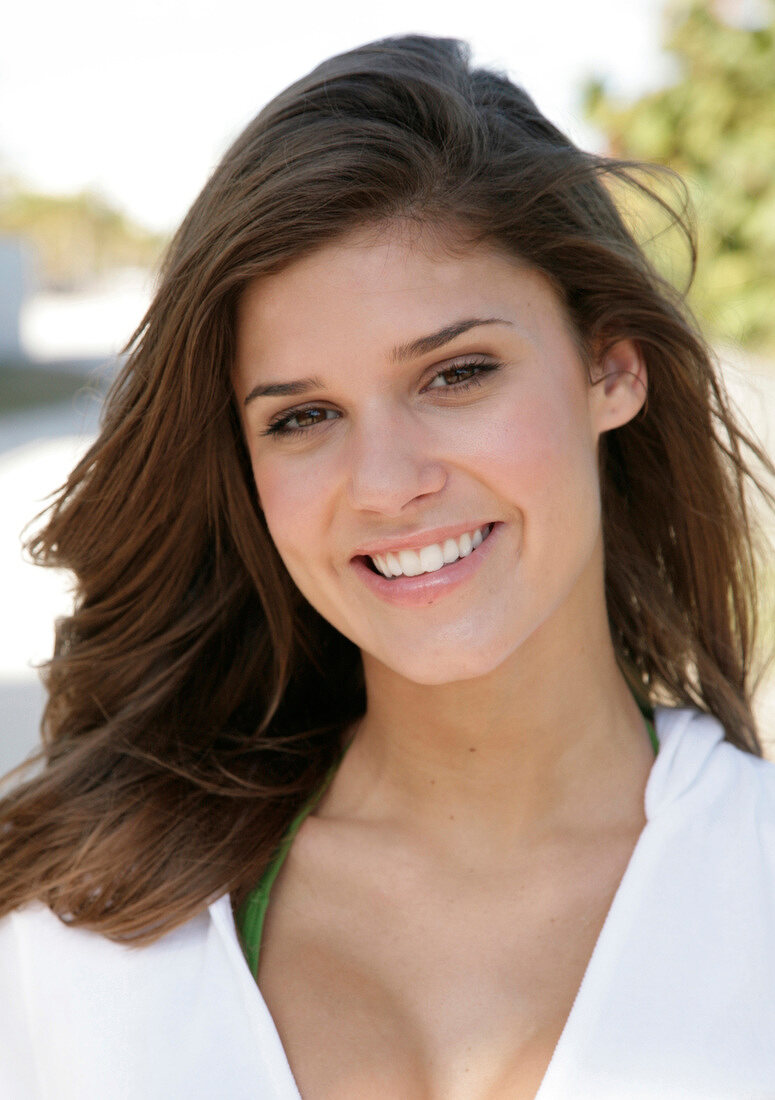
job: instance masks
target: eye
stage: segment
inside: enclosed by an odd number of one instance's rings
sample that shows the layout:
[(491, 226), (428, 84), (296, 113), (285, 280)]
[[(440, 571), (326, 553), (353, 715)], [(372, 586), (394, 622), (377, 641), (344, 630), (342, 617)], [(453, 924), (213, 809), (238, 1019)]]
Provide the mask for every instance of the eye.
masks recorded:
[[(333, 419), (337, 414), (334, 410), (313, 406), (312, 406), (283, 414), (271, 421), (267, 428), (260, 433), (264, 435), (300, 436), (307, 433), (311, 428), (327, 419)], [(310, 423), (306, 426), (293, 427), (289, 426), (294, 420), (298, 423), (308, 419)]]
[[(477, 357), (447, 366), (436, 374), (424, 390), (453, 390), (457, 393), (482, 384), (485, 375), (496, 371), (500, 368), (500, 364), (484, 357)], [(335, 410), (319, 406), (310, 405), (300, 409), (290, 410), (275, 417), (261, 433), (262, 436), (291, 437), (301, 437), (308, 434), (318, 425), (328, 420), (338, 417), (339, 413)], [(292, 426), (295, 420), (297, 426)]]
[[(477, 358), (446, 367), (435, 376), (426, 389), (450, 389), (463, 390), (475, 385), (481, 385), (485, 374), (496, 371), (500, 365), (487, 359)], [(450, 378), (452, 380), (441, 385), (436, 385), (439, 379)]]

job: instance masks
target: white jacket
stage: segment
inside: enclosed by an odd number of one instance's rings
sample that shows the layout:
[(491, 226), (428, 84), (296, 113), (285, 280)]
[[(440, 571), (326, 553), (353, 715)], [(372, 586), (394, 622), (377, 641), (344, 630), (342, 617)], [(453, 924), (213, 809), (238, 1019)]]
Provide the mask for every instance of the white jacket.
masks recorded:
[[(661, 746), (645, 791), (646, 824), (613, 902), (576, 999), (536, 1100), (775, 1100), (775, 767), (724, 744), (719, 723), (695, 711), (657, 708), (655, 723)], [(241, 953), (226, 895), (192, 920), (147, 948), (118, 945), (95, 933), (66, 926), (41, 905), (26, 906), (0, 921), (0, 1099), (20, 1100), (298, 1100), (299, 1095), (273, 1021)]]

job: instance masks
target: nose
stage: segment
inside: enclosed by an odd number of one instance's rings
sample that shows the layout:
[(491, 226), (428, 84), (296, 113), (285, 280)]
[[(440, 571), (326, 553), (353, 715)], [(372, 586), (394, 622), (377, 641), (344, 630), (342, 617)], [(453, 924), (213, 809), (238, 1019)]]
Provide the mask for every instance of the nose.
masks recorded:
[(426, 427), (410, 416), (388, 415), (369, 418), (353, 429), (350, 441), (349, 456), (350, 471), (349, 484), (350, 503), (357, 509), (398, 516), (415, 500), (439, 491), (445, 485), (447, 474), (443, 464), (431, 452), (431, 441)]

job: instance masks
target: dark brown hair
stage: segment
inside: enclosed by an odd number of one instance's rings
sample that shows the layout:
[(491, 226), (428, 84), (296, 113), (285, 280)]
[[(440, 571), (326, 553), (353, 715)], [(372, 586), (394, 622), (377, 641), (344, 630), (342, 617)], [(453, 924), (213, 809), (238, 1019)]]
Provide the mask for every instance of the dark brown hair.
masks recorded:
[[(361, 652), (317, 614), (295, 587), (276, 551), (259, 510), (230, 386), (236, 303), (245, 285), (357, 227), (410, 219), (420, 225), (463, 227), (469, 240), (495, 242), (551, 278), (589, 360), (623, 336), (637, 342), (648, 367), (649, 395), (645, 414), (604, 438), (600, 456), (608, 611), (620, 665), (641, 699), (698, 706), (720, 718), (729, 741), (751, 752), (760, 752), (751, 707), (756, 571), (746, 488), (757, 483), (750, 464), (768, 460), (733, 419), (711, 358), (679, 295), (650, 266), (611, 199), (611, 180), (651, 194), (652, 188), (626, 165), (579, 151), (506, 76), (471, 67), (466, 46), (454, 40), (407, 36), (366, 45), (327, 61), (270, 103), (229, 149), (171, 243), (158, 290), (105, 406), (102, 433), (62, 488), (31, 548), (38, 563), (70, 569), (78, 582), (75, 611), (58, 625), (55, 653), (44, 674), (48, 690), (42, 767), (0, 803), (0, 913), (36, 897), (65, 919), (118, 938), (150, 939), (180, 923), (227, 889), (238, 898), (259, 876), (298, 805), (315, 789), (340, 748), (342, 733), (366, 708)], [(674, 216), (693, 252), (692, 236), (679, 209)]]

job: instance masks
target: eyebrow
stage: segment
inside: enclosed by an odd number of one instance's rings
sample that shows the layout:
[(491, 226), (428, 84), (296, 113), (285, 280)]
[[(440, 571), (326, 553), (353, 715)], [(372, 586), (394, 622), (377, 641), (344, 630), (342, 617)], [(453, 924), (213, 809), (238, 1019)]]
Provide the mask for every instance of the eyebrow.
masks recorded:
[[(433, 333), (395, 347), (390, 354), (390, 360), (395, 363), (400, 363), (429, 353), (440, 348), (474, 327), (497, 324), (511, 326), (511, 322), (498, 318), (470, 318), (449, 324)], [(256, 397), (297, 396), (314, 389), (326, 389), (323, 383), (318, 377), (310, 377), (287, 382), (275, 382), (258, 384), (251, 389), (244, 399), (243, 406), (247, 405)]]

